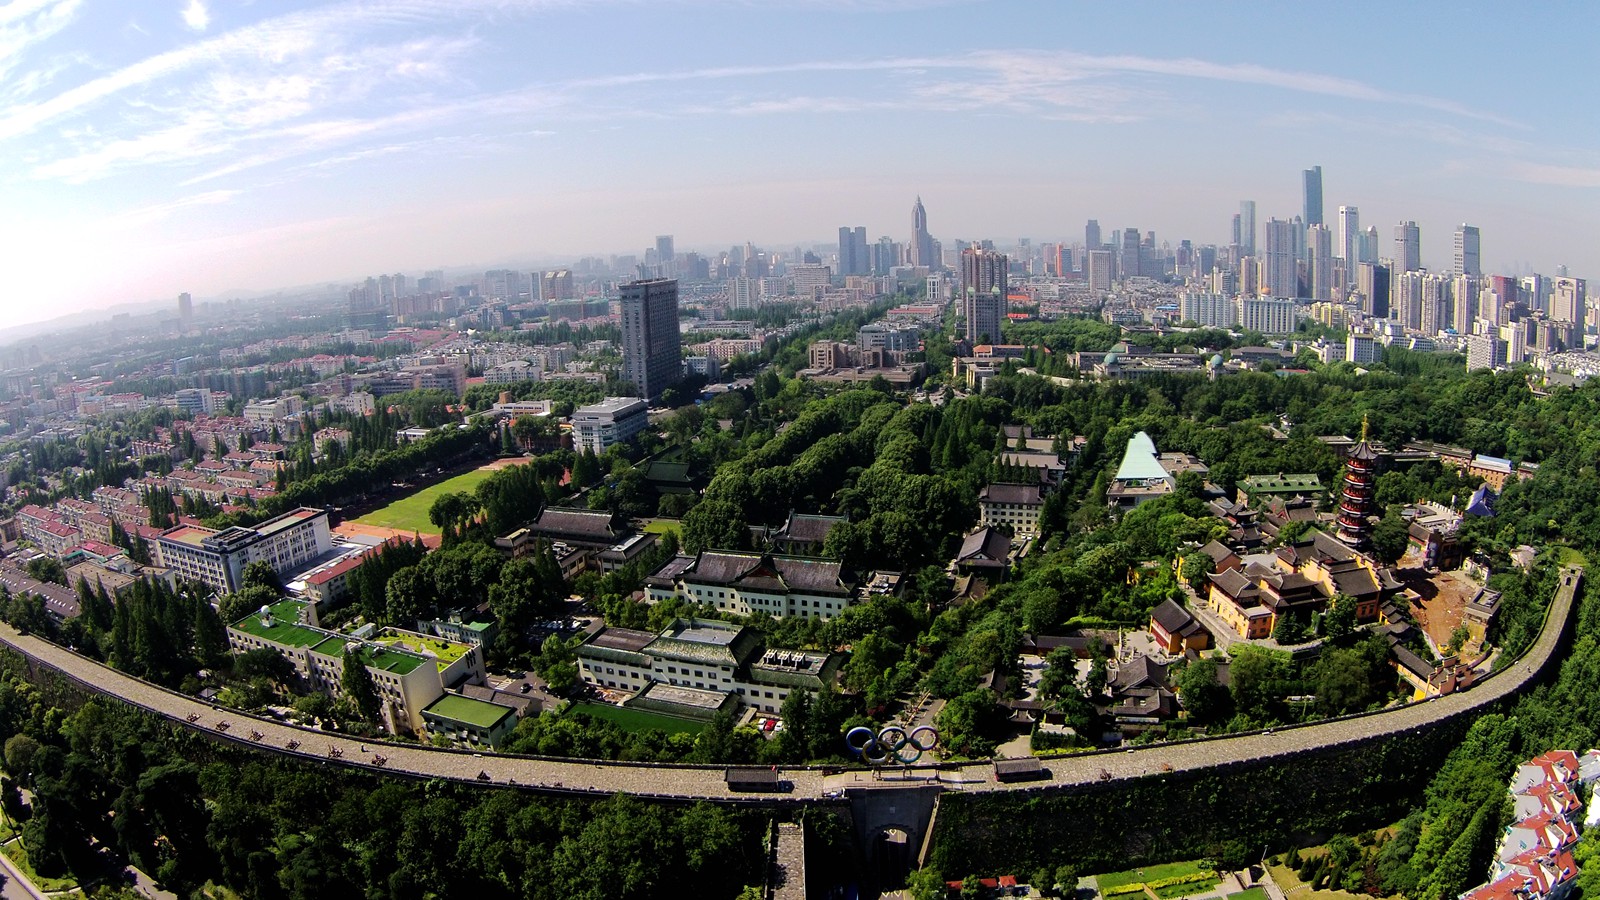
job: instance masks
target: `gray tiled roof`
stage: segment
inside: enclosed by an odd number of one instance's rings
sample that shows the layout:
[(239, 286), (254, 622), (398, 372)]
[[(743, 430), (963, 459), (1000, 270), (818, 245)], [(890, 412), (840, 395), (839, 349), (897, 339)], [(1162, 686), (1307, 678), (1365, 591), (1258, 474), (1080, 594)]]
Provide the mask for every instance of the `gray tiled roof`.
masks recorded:
[(979, 501), (1020, 504), (1042, 504), (1040, 485), (1036, 484), (993, 483), (984, 487), (980, 493)]

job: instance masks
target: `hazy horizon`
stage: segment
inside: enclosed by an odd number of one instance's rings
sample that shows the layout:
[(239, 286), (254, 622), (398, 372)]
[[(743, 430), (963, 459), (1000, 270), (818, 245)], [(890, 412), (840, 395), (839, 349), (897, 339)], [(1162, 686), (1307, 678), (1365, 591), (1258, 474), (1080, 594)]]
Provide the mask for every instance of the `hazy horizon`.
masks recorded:
[(828, 243), (843, 224), (906, 241), (913, 199), (922, 196), (936, 238), (1081, 242), (1084, 221), (1156, 231), (1158, 241), (1224, 243), (1240, 199), (1256, 200), (1259, 224), (1300, 214), (1300, 169), (1323, 166), (1326, 220), (1353, 204), (1388, 256), (1396, 221), (1420, 223), (1424, 266), (1446, 267), (1456, 223), (1481, 227), (1484, 271), (1588, 274), (1600, 229), (1600, 124), (1576, 113), (1586, 49), (1600, 18), (1592, 7), (1505, 9), (1160, 5), (1129, 8), (1002, 2), (581, 2), (577, 0), (400, 0), (267, 4), (213, 0), (15, 0), (0, 7), (0, 148), (14, 163), (1, 175), (0, 232), (22, 278), (0, 310), (0, 328), (188, 292), (201, 299), (491, 262), (641, 254), (657, 234), (674, 234), (679, 250)]

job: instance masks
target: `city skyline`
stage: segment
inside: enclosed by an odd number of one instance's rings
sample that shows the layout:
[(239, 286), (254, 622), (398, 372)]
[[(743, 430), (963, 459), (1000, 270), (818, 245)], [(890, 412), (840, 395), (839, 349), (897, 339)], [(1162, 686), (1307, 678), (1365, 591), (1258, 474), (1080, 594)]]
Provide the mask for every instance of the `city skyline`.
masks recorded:
[[(1403, 221), (1419, 223), (1421, 265), (1448, 270), (1455, 227), (1467, 221), (1484, 231), (1482, 271), (1594, 274), (1590, 250), (1600, 232), (1597, 123), (1571, 113), (1582, 38), (1598, 14), (1581, 6), (1440, 17), (1364, 4), (1318, 16), (1314, 48), (1301, 38), (1309, 12), (1241, 8), (1261, 34), (1246, 47), (1207, 11), (1162, 7), (1155, 28), (1138, 11), (1012, 3), (795, 3), (773, 10), (710, 2), (650, 4), (411, 0), (276, 7), (191, 0), (97, 9), (90, 0), (17, 0), (0, 8), (0, 147), (16, 164), (1, 176), (0, 237), (20, 264), (12, 302), (0, 305), (0, 328), (84, 309), (194, 295), (199, 300), (289, 286), (348, 282), (365, 274), (642, 252), (670, 233), (678, 253), (753, 241), (774, 250), (830, 241), (842, 222), (910, 242), (907, 204), (921, 196), (937, 240), (1074, 242), (1089, 218), (1114, 233), (1132, 225), (1162, 241), (1225, 244), (1240, 201), (1255, 201), (1259, 223), (1303, 214), (1303, 169), (1321, 166), (1324, 210), (1351, 207), (1384, 238)], [(1470, 71), (1453, 64), (1453, 48), (1492, 39), (1504, 52)], [(1013, 44), (970, 35), (1026, 34)], [(970, 140), (975, 127), (1002, 139)]]

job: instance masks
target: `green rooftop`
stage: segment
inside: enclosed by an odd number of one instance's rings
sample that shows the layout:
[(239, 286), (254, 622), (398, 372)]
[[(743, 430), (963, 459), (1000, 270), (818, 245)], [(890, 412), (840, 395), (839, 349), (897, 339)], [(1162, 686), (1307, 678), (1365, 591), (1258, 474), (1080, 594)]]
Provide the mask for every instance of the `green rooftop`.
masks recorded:
[(354, 639), (343, 635), (334, 635), (327, 638), (313, 648), (313, 651), (323, 655), (342, 659), (345, 645)]
[(424, 715), (430, 715), (487, 730), (493, 727), (508, 715), (515, 715), (515, 710), (501, 705), (453, 694), (445, 694), (423, 710)]
[(1284, 492), (1320, 491), (1323, 487), (1317, 474), (1279, 474), (1247, 477), (1240, 482), (1240, 487), (1250, 493), (1263, 492), (1267, 493)]
[[(402, 676), (409, 674), (427, 661), (425, 657), (386, 648), (380, 648), (374, 644), (362, 642), (368, 666)], [(314, 652), (342, 660), (344, 655), (344, 647), (355, 639), (345, 635), (334, 635), (323, 640), (313, 648)]]
[(368, 666), (402, 676), (408, 675), (426, 662), (427, 658), (390, 649), (373, 650), (372, 645), (367, 645)]
[(242, 618), (231, 626), (241, 632), (286, 646), (297, 647), (313, 646), (322, 642), (326, 636), (325, 632), (298, 623), (300, 608), (304, 605), (300, 601), (286, 600), (269, 606), (270, 614), (267, 624), (263, 624), (260, 613), (256, 612)]
[(422, 635), (401, 632), (394, 629), (386, 629), (374, 640), (381, 645), (399, 647), (436, 658), (441, 669), (449, 666), (471, 651), (470, 645)]

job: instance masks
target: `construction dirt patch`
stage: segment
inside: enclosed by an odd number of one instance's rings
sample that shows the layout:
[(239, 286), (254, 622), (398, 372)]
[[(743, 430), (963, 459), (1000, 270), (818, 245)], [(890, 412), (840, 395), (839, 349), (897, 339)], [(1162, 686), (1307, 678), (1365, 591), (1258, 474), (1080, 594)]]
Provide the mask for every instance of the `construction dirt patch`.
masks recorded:
[[(417, 537), (418, 533), (348, 521), (332, 528), (334, 534), (352, 537), (364, 537), (386, 539), (392, 537), (398, 537), (409, 540)], [(424, 533), (419, 536), (430, 550), (439, 548), (442, 541), (441, 535)]]
[[(1429, 578), (1408, 579), (1407, 584), (1421, 596), (1420, 606), (1414, 601), (1410, 610), (1418, 625), (1427, 635), (1435, 646), (1442, 649), (1448, 644), (1455, 629), (1463, 624), (1465, 606), (1478, 592), (1480, 585), (1463, 572), (1442, 572)], [(1467, 622), (1470, 637), (1461, 651), (1462, 658), (1471, 658), (1476, 654), (1484, 635), (1482, 627)]]

